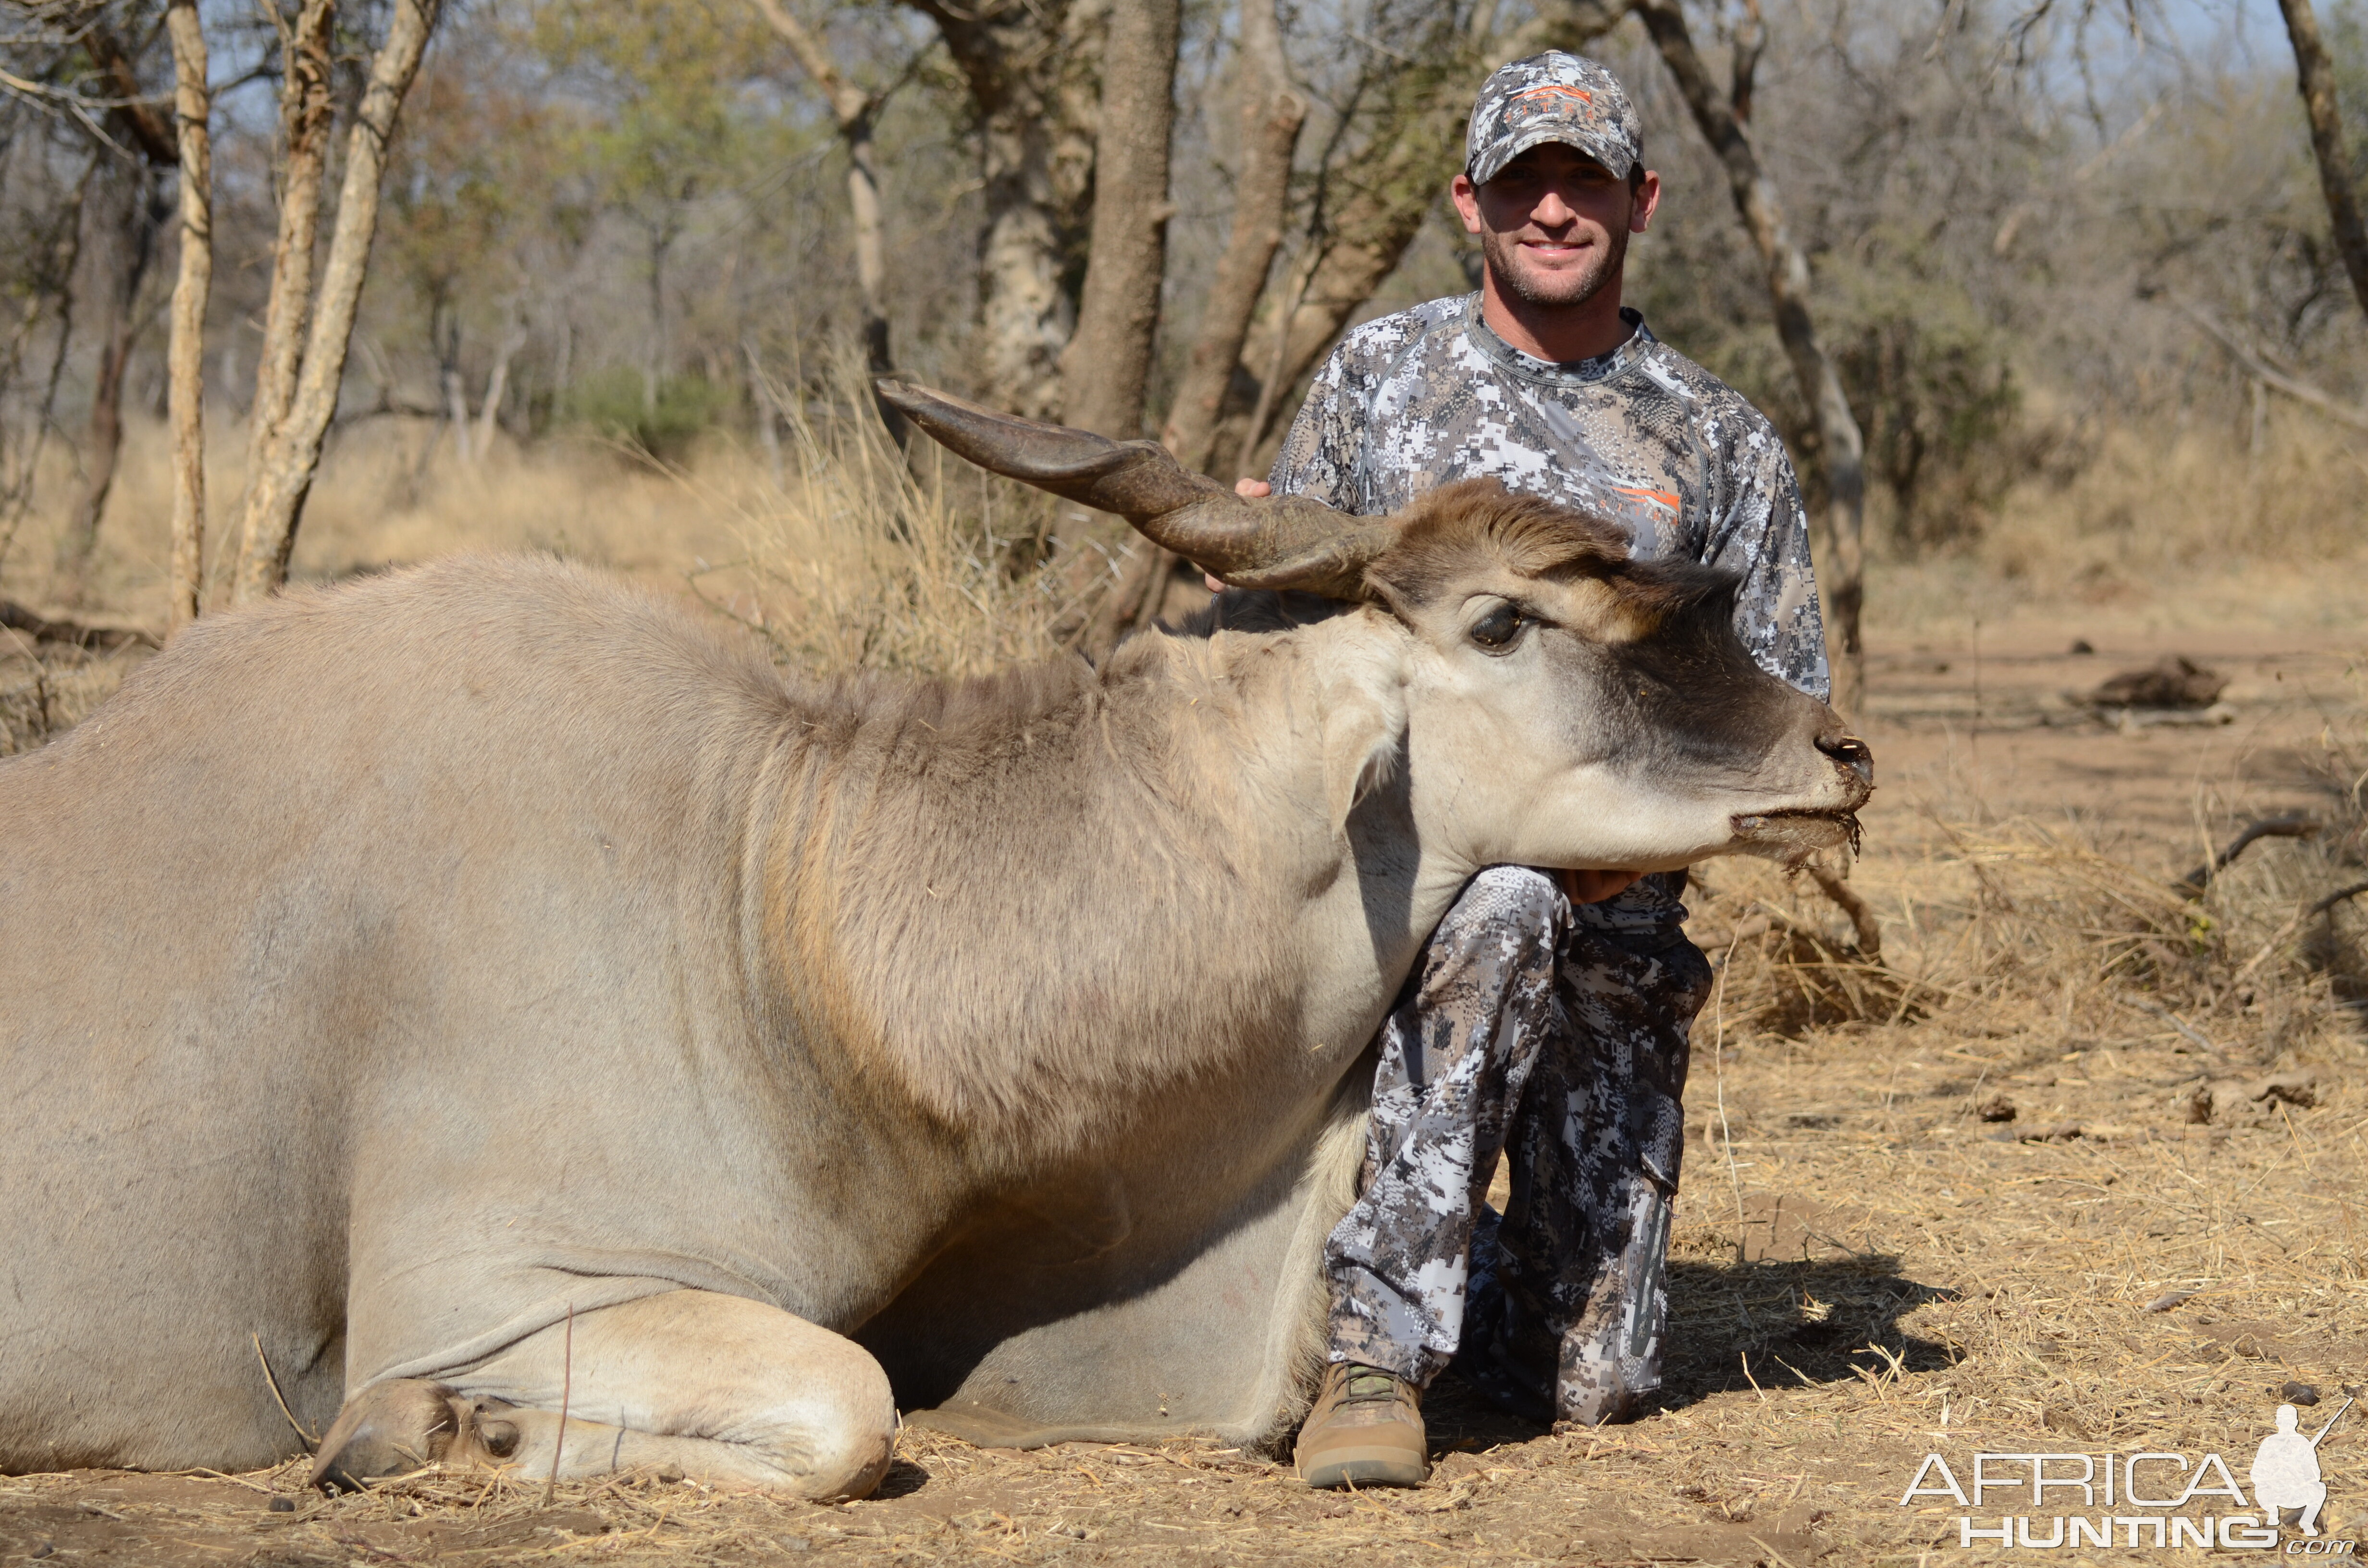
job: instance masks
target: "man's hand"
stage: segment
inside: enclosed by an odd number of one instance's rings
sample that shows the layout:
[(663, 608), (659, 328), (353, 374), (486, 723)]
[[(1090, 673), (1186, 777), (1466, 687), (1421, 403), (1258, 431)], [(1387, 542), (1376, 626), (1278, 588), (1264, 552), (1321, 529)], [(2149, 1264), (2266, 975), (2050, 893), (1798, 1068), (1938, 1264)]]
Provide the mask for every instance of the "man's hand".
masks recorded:
[(1565, 869), (1561, 872), (1565, 892), (1576, 903), (1590, 903), (1603, 902), (1618, 895), (1640, 879), (1642, 873), (1619, 869)]
[[(1267, 482), (1249, 477), (1237, 479), (1235, 488), (1237, 494), (1249, 498), (1261, 498), (1271, 494), (1271, 485)], [(1223, 592), (1227, 585), (1214, 575), (1204, 571), (1204, 584), (1212, 594)]]

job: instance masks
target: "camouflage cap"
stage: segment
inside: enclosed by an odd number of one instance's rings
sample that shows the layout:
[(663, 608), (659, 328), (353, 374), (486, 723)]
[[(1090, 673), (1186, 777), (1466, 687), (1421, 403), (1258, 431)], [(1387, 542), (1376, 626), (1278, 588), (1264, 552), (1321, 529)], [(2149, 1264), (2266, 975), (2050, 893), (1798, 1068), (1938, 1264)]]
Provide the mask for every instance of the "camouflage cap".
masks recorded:
[(1500, 66), (1486, 82), (1475, 102), (1467, 134), (1467, 176), (1476, 185), (1485, 185), (1522, 152), (1550, 141), (1564, 143), (1597, 160), (1619, 178), (1626, 178), (1642, 160), (1640, 121), (1627, 96), (1609, 70), (1594, 61), (1560, 51), (1549, 51)]

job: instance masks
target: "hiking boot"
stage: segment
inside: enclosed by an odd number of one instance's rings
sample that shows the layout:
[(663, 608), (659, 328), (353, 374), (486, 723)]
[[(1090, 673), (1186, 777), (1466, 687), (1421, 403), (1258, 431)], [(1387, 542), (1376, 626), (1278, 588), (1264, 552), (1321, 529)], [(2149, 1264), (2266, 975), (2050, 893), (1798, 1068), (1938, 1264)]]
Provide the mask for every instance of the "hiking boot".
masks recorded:
[(1341, 1362), (1327, 1366), (1322, 1387), (1298, 1437), (1295, 1453), (1296, 1473), (1312, 1487), (1333, 1488), (1349, 1484), (1413, 1486), (1425, 1482), (1428, 1472), (1426, 1433), (1419, 1409), (1420, 1389), (1392, 1373), (1361, 1363)]

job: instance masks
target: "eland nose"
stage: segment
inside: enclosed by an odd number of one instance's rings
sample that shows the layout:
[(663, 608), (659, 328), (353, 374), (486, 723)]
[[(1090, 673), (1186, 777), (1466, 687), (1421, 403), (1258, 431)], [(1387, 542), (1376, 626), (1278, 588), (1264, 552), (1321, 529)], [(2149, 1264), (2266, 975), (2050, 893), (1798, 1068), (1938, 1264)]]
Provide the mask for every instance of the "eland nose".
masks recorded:
[(1835, 736), (1820, 737), (1816, 743), (1817, 749), (1852, 770), (1863, 784), (1873, 787), (1873, 754), (1865, 743), (1854, 736), (1842, 734)]

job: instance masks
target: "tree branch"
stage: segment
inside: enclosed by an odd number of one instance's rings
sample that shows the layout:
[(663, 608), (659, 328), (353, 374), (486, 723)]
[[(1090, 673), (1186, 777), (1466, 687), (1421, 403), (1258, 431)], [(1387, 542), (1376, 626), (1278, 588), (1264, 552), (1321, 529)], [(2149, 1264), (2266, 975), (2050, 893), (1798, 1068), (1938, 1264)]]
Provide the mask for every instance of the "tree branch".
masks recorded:
[(323, 438), (334, 415), (377, 220), (383, 171), (394, 124), (440, 9), (440, 0), (396, 0), (387, 36), (376, 53), (350, 136), (335, 232), (322, 272), (319, 304), (311, 324), (294, 396), (271, 441), (247, 495), (234, 597), (241, 604), (260, 599), (283, 585), (302, 512), (316, 471)]
[(1062, 358), (1064, 419), (1069, 424), (1125, 441), (1140, 437), (1163, 278), (1167, 225), (1175, 210), (1169, 195), (1175, 74), (1180, 40), (1180, 0), (1128, 0), (1111, 10), (1102, 56), (1100, 104), (1095, 150), (1095, 191), (1087, 261), (1075, 331)]
[(1161, 438), (1184, 467), (1201, 472), (1212, 460), (1223, 403), (1282, 237), (1289, 200), (1291, 169), (1309, 106), (1292, 87), (1273, 0), (1243, 0), (1235, 75), (1239, 94), (1240, 162), (1231, 233), (1217, 266), (1197, 336)]
[(175, 474), (169, 590), (169, 625), (175, 630), (198, 617), (201, 585), (205, 494), (202, 386), (203, 332), (212, 272), (212, 220), (208, 51), (196, 0), (170, 0), (166, 16), (176, 72), (176, 116), (180, 171), (180, 256), (172, 301), (168, 350), (168, 405), (173, 433)]
[(283, 167), (271, 280), (249, 415), (248, 486), (252, 494), (294, 393), (312, 301), (320, 207), (335, 108), (328, 89), (336, 0), (303, 0), (294, 23), (283, 35), (279, 128)]
[(178, 162), (178, 142), (171, 119), (159, 108), (156, 97), (144, 90), (134, 63), (118, 38), (106, 26), (94, 24), (84, 33), (84, 48), (114, 93), (107, 116), (134, 144), (151, 165), (168, 168)]
[(1757, 67), (1766, 45), (1767, 32), (1759, 0), (1746, 0), (1747, 18), (1736, 28), (1733, 39), (1732, 85), (1730, 96), (1735, 118), (1739, 123), (1748, 123), (1750, 119)]
[(1727, 171), (1733, 200), (1763, 261), (1774, 324), (1818, 430), (1830, 501), (1827, 528), (1830, 567), (1823, 596), (1834, 624), (1834, 706), (1848, 715), (1859, 707), (1863, 694), (1863, 654), (1860, 623), (1863, 594), (1864, 438), (1832, 365), (1817, 341), (1808, 304), (1810, 276), (1807, 259), (1785, 229), (1777, 191), (1745, 130), (1693, 46), (1679, 0), (1635, 0), (1634, 6), (1668, 65), (1701, 131)]
[(842, 74), (814, 35), (778, 0), (753, 0), (759, 13), (788, 46), (803, 70), (823, 93), (843, 136), (852, 123), (867, 118), (873, 109), (872, 99)]
[(2297, 84), (2309, 122), (2314, 155), (2337, 246), (2359, 303), (2368, 312), (2368, 236), (2350, 176), (2350, 158), (2340, 121), (2334, 73), (2309, 0), (2279, 0), (2297, 66)]
[(2272, 368), (2260, 356), (2203, 309), (2190, 301), (2172, 296), (2169, 301), (2226, 352), (2242, 369), (2261, 382), (2355, 430), (2368, 431), (2368, 411), (2340, 403), (2325, 390)]

